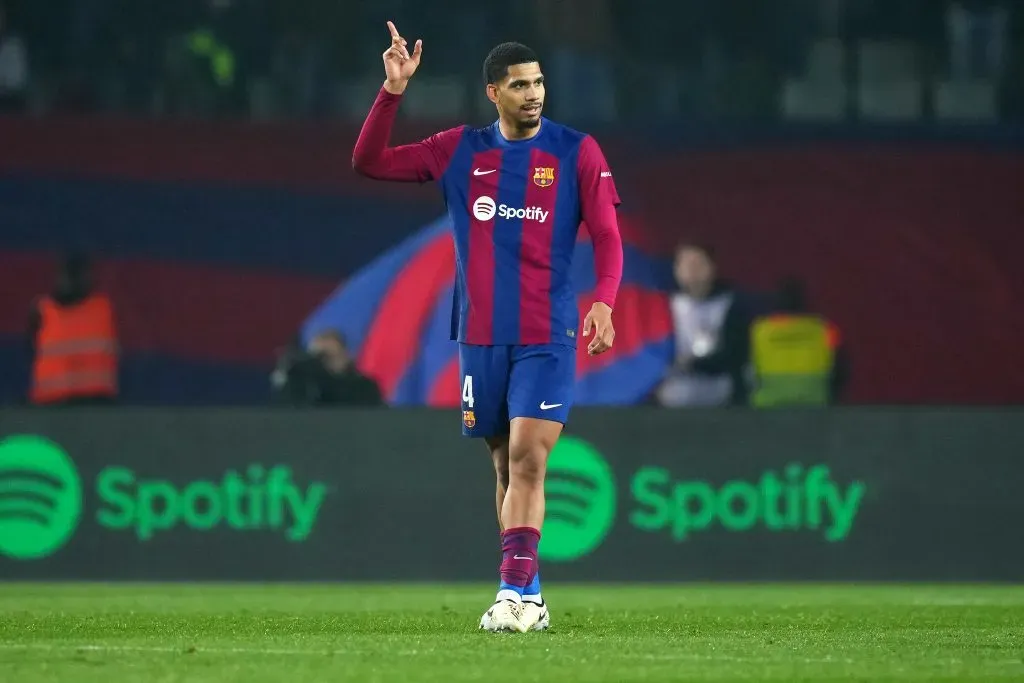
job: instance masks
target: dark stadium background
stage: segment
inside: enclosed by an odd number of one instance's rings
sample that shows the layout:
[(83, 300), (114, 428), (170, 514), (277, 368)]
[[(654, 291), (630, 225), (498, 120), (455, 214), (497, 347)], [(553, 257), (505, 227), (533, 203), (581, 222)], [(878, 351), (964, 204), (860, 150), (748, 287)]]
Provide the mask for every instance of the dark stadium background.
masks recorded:
[[(114, 297), (122, 330), (124, 402), (151, 404), (260, 404), (269, 401), (268, 375), (277, 353), (315, 306), (351, 274), (444, 212), (435, 188), (386, 185), (359, 179), (348, 166), (354, 136), (380, 82), (380, 29), (386, 14), (426, 41), (426, 59), (416, 87), (425, 100), (405, 114), (394, 140), (410, 140), (461, 121), (488, 123), (477, 69), (488, 46), (513, 34), (550, 54), (548, 114), (558, 118), (570, 96), (559, 78), (563, 47), (598, 50), (617, 97), (614, 117), (567, 121), (596, 133), (614, 167), (630, 222), (628, 239), (656, 257), (668, 257), (679, 239), (699, 239), (713, 243), (728, 277), (749, 290), (767, 292), (784, 273), (806, 278), (816, 307), (840, 325), (855, 362), (843, 401), (856, 404), (998, 404), (1024, 401), (1024, 319), (1020, 315), (1024, 160), (1022, 149), (1021, 11), (1012, 2), (1003, 71), (980, 80), (994, 88), (994, 106), (965, 120), (953, 118), (938, 101), (953, 60), (944, 3), (913, 2), (784, 3), (610, 3), (611, 35), (602, 38), (598, 20), (565, 29), (561, 42), (530, 20), (532, 2), (502, 8), (466, 3), (423, 3), (237, 2), (209, 15), (203, 2), (162, 3), (148, 11), (118, 0), (6, 1), (11, 24), (28, 46), (30, 75), (27, 92), (0, 121), (0, 401), (19, 403), (27, 381), (26, 320), (32, 299), (50, 287), (57, 256), (66, 248), (87, 249), (97, 258), (100, 282)], [(921, 89), (915, 111), (873, 116), (860, 107), (857, 47), (869, 40), (903, 46), (915, 60), (914, 82), (899, 87)], [(815, 68), (814, 51), (820, 44), (839, 46), (846, 58), (837, 87), (847, 87), (850, 101), (840, 116), (799, 119), (784, 107), (786, 83)], [(234, 83), (204, 99), (206, 81), (174, 80), (169, 56), (176, 37), (209, 25), (235, 56)], [(314, 88), (302, 99), (295, 79), (277, 75), (295, 44), (305, 46)], [(664, 113), (652, 103), (670, 77), (647, 76), (672, 68), (675, 112)], [(600, 83), (587, 78), (580, 93), (592, 95)]]
[[(1024, 274), (1024, 1), (1009, 0), (0, 0), (0, 679), (30, 683), (59, 680), (274, 681), (652, 681), (1024, 680), (1024, 497)], [(392, 142), (411, 141), (464, 122), (486, 126), (496, 117), (481, 84), (481, 61), (495, 43), (518, 39), (537, 49), (547, 81), (546, 116), (595, 135), (615, 172), (626, 265), (616, 311), (617, 344), (601, 357), (579, 356), (577, 406), (547, 465), (547, 510), (538, 553), (553, 626), (548, 632), (493, 636), (476, 629), (494, 594), (499, 553), (492, 466), (479, 442), (462, 438), (457, 359), (446, 331), (453, 260), (437, 187), (370, 182), (351, 170), (352, 144), (383, 79), (388, 19), (425, 46), (422, 64), (405, 94)], [(662, 407), (652, 398), (674, 357), (673, 255), (681, 242), (709, 245), (749, 316), (770, 313), (782, 278), (804, 281), (812, 309), (836, 325), (847, 381), (831, 405), (812, 408)], [(120, 392), (113, 405), (36, 407), (26, 401), (33, 360), (31, 309), (55, 286), (58, 264), (71, 252), (92, 257), (98, 287), (114, 301), (120, 348)], [(383, 406), (299, 405), (315, 382), (333, 382), (306, 343), (325, 326), (347, 335), (358, 368), (382, 389)], [(589, 243), (577, 244), (575, 280), (581, 306), (590, 306)]]

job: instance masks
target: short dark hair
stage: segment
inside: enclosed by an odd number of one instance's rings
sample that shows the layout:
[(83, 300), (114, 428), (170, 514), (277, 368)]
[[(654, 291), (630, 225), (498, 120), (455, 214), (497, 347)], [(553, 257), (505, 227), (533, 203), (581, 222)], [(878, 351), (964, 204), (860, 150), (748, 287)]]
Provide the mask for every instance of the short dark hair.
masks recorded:
[(483, 74), (486, 84), (496, 84), (507, 76), (509, 67), (520, 64), (530, 63), (539, 61), (535, 52), (527, 46), (517, 42), (505, 42), (494, 47), (487, 56), (483, 65)]
[[(87, 274), (91, 271), (92, 265), (91, 258), (85, 253), (81, 251), (69, 251), (62, 256), (60, 266), (62, 272), (72, 277), (78, 277)], [(1, 5), (3, 0), (0, 0)]]
[(314, 336), (314, 338), (329, 340), (337, 342), (341, 347), (347, 350), (348, 346), (347, 340), (344, 334), (339, 330), (335, 328), (327, 328), (318, 332)]
[(700, 241), (685, 241), (677, 244), (675, 252), (677, 256), (684, 251), (695, 251), (701, 253), (713, 264), (717, 264), (716, 253), (714, 247), (708, 243)]
[(805, 282), (800, 278), (793, 276), (786, 276), (780, 280), (777, 286), (776, 299), (777, 306), (783, 311), (796, 313), (808, 311), (808, 304), (807, 287)]

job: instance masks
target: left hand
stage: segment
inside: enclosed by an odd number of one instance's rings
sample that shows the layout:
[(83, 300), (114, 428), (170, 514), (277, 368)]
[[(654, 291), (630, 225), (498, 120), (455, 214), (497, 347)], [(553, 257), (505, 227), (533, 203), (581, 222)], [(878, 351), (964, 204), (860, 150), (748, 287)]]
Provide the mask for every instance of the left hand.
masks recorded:
[(590, 336), (593, 330), (593, 337), (588, 346), (589, 355), (599, 355), (612, 347), (614, 341), (615, 333), (611, 317), (613, 311), (607, 304), (600, 302), (595, 302), (584, 320), (583, 333), (584, 338)]

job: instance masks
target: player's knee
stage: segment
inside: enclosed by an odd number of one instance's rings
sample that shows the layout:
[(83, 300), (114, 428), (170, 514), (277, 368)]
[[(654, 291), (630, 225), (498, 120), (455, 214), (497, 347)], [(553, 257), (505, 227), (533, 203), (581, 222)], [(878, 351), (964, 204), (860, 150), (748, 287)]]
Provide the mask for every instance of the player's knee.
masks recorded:
[(545, 474), (548, 450), (542, 443), (515, 450), (510, 459), (510, 476), (515, 479), (518, 484), (542, 486)]

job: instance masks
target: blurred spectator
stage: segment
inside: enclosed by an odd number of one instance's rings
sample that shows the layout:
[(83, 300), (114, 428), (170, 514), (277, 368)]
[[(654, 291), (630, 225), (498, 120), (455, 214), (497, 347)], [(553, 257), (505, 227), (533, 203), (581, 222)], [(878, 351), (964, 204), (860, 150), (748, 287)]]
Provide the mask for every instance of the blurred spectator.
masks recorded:
[(821, 406), (835, 402), (846, 383), (848, 374), (848, 359), (838, 328), (825, 318), (810, 312), (804, 283), (796, 279), (787, 279), (779, 286), (775, 313), (755, 319), (751, 327), (751, 368), (752, 374), (751, 405), (761, 408), (792, 406)]
[(954, 80), (998, 79), (1002, 74), (1006, 57), (1009, 20), (1009, 11), (1001, 0), (955, 0), (948, 9), (946, 18), (950, 53), (950, 74)]
[(743, 376), (749, 353), (749, 319), (735, 289), (719, 277), (713, 252), (705, 245), (685, 244), (677, 249), (674, 270), (680, 290), (671, 297), (670, 304), (675, 330), (675, 362), (657, 392), (657, 398), (662, 405), (672, 407), (720, 406), (746, 403), (746, 387)]
[(31, 403), (39, 405), (70, 405), (106, 403), (116, 398), (118, 391), (118, 348), (113, 308), (108, 296), (94, 291), (90, 260), (82, 254), (70, 254), (64, 258), (53, 293), (38, 300), (31, 313), (29, 327), (29, 339), (34, 357), (29, 398)]
[(9, 111), (22, 111), (26, 106), (29, 81), (29, 59), (26, 47), (21, 38), (11, 30), (7, 22), (6, 6), (0, 1), (0, 112)]
[(383, 405), (380, 389), (374, 380), (361, 374), (356, 367), (350, 354), (344, 337), (336, 329), (318, 333), (310, 342), (307, 351), (294, 344), (283, 353), (271, 378), (273, 386), (280, 396), (288, 402), (301, 405), (319, 405), (378, 406)]
[(238, 99), (237, 55), (231, 40), (240, 11), (233, 0), (206, 0), (186, 30), (172, 39), (167, 56), (167, 103), (170, 111), (179, 115), (196, 116), (216, 116), (230, 111)]

